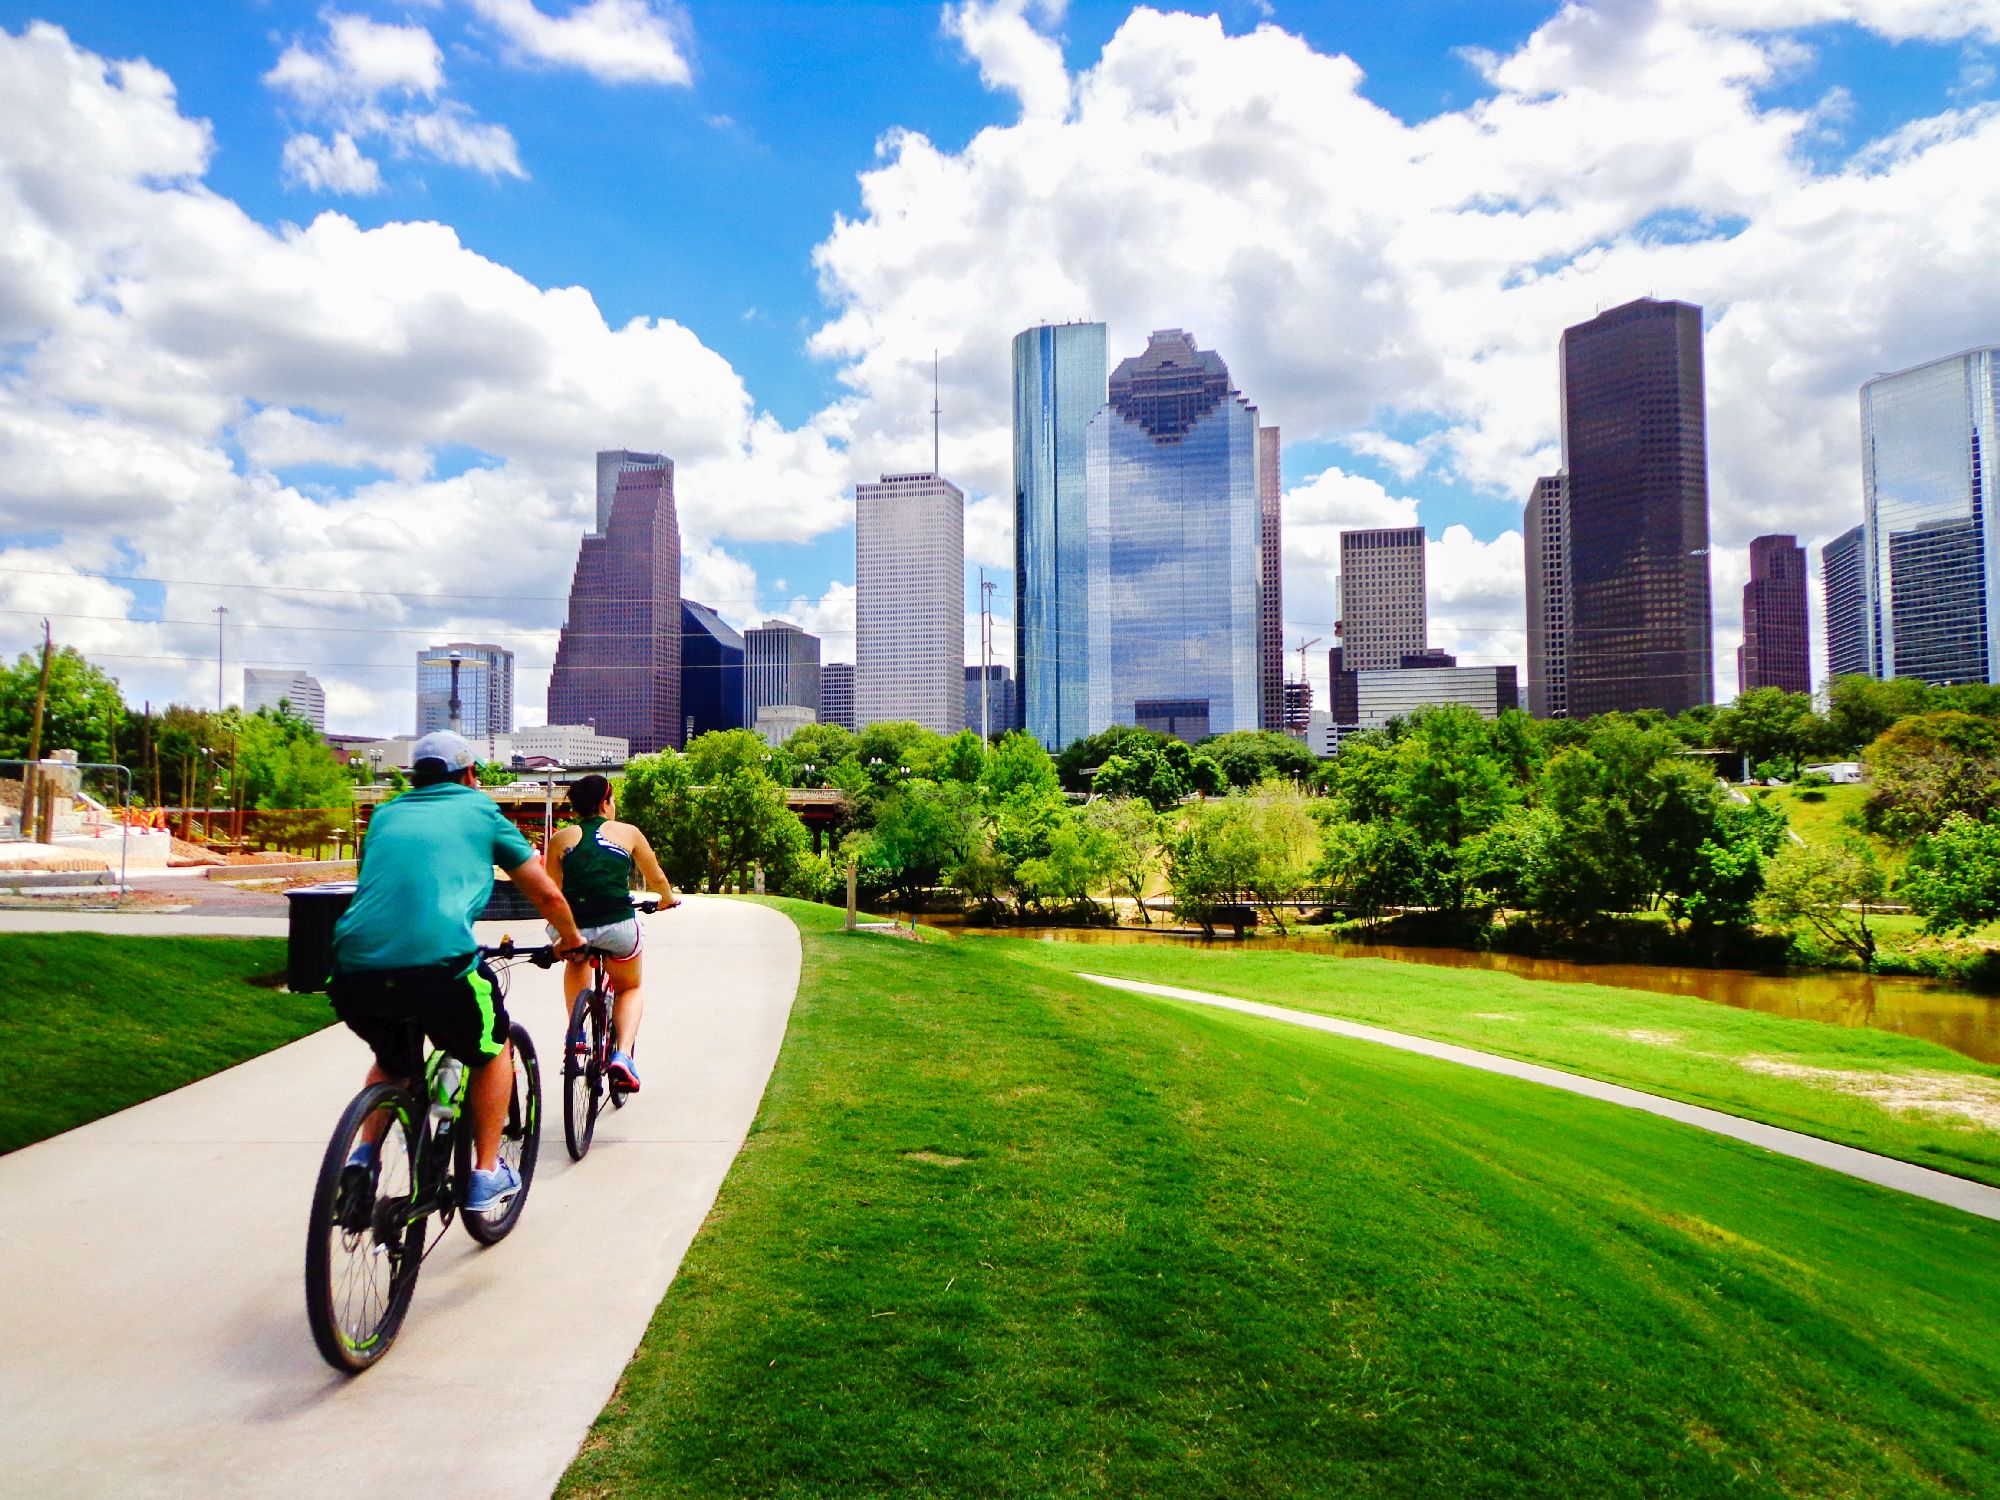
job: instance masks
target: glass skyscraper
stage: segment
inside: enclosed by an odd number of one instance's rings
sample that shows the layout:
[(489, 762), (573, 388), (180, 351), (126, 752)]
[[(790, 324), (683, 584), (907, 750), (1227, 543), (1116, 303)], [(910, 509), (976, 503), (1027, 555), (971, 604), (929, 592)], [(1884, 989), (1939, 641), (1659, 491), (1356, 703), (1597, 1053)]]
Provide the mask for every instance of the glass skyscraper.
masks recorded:
[(1570, 615), (1567, 679), (1568, 711), (1574, 717), (1651, 708), (1673, 713), (1713, 701), (1713, 675), (1702, 313), (1690, 304), (1643, 298), (1566, 329), (1560, 344)]
[(1821, 551), (1824, 618), (1828, 676), (1870, 674), (1867, 621), (1867, 591), (1863, 565), (1864, 527), (1857, 525), (1826, 544)]
[(1261, 711), (1259, 660), (1261, 556), (1257, 411), (1236, 392), (1220, 355), (1199, 349), (1184, 330), (1154, 332), (1143, 354), (1123, 361), (1109, 379), (1109, 401), (1087, 426), (1087, 732), (1096, 733), (1115, 723), (1157, 728), (1192, 741), (1209, 734), (1258, 728)]
[(2000, 549), (1988, 500), (1995, 480), (1996, 381), (2000, 381), (2000, 348), (1984, 347), (1870, 381), (1861, 388), (1865, 572), (1870, 664), (1877, 677), (1917, 677), (1936, 684), (1995, 681), (2000, 665), (2000, 639), (1993, 606)]
[(514, 653), (508, 649), (488, 643), (454, 641), (422, 650), (417, 657), (416, 735), (420, 736), (449, 727), (450, 654), (459, 653), (460, 731), (471, 739), (511, 733), (513, 726)]
[(745, 653), (743, 636), (706, 605), (683, 598), (681, 602), (681, 655), (682, 707), (687, 741), (709, 732), (747, 727), (744, 718), (745, 694)]
[(1017, 335), (1013, 345), (1013, 466), (1015, 513), (1015, 660), (1023, 727), (1049, 749), (1058, 750), (1086, 733), (1089, 719), (1087, 605), (1086, 427), (1104, 404), (1107, 386), (1106, 329), (1102, 323), (1081, 322), (1030, 328)]

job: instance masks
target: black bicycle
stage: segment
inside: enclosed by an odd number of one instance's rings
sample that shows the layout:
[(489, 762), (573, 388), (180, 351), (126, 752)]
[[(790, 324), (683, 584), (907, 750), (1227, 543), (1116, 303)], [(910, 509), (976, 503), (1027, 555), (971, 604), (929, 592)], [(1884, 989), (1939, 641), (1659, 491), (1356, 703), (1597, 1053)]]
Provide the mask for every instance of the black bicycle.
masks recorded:
[[(573, 1002), (565, 1038), (563, 1110), (565, 1142), (572, 1160), (580, 1161), (589, 1150), (600, 1113), (607, 1099), (613, 1108), (623, 1108), (630, 1091), (614, 1082), (608, 1067), (613, 1036), (613, 994), (605, 962), (615, 956), (595, 947), (587, 949), (592, 981)], [(649, 894), (632, 898), (635, 909), (647, 915), (659, 909), (659, 898)]]
[[(511, 1027), (513, 1081), (498, 1154), (520, 1176), (521, 1189), (495, 1213), (465, 1210), (474, 1166), (472, 1122), (462, 1119), (468, 1071), (460, 1060), (434, 1048), (426, 1055), (423, 1103), (408, 1089), (385, 1083), (367, 1085), (349, 1104), (325, 1149), (313, 1198), (305, 1259), (306, 1311), (315, 1342), (328, 1364), (347, 1374), (368, 1369), (385, 1355), (400, 1330), (422, 1263), (457, 1215), (476, 1242), (492, 1246), (511, 1232), (525, 1207), (539, 1152), (541, 1089), (537, 1054), (527, 1030), (516, 1021)], [(514, 950), (510, 944), (479, 950), (486, 959), (527, 959), (544, 968), (556, 962), (553, 949)], [(350, 1163), (354, 1147), (365, 1140), (376, 1143), (372, 1166)], [(428, 1240), (428, 1221), (437, 1216), (439, 1236)], [(503, 997), (507, 965), (497, 969)]]

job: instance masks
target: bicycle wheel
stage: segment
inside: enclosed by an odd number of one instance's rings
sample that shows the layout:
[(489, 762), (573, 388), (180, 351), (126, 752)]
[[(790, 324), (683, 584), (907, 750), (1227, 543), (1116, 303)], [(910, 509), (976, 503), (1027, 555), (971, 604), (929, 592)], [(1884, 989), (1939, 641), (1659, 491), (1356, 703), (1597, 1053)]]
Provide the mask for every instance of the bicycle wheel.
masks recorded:
[[(421, 1185), (418, 1167), (423, 1112), (409, 1094), (388, 1084), (369, 1085), (350, 1103), (326, 1148), (312, 1201), (305, 1261), (305, 1286), (308, 1321), (321, 1355), (336, 1369), (352, 1374), (373, 1366), (393, 1343), (410, 1301), (423, 1258), (426, 1213), (416, 1211)], [(349, 1171), (347, 1161), (356, 1143), (378, 1133), (374, 1168)]]
[[(538, 1061), (532, 1040), (520, 1023), (513, 1023), (510, 1034), (513, 1047), (513, 1081), (499, 1148), (499, 1159), (512, 1166), (521, 1178), (522, 1187), (499, 1215), (464, 1211), (461, 1218), (469, 1234), (481, 1244), (492, 1245), (507, 1235), (516, 1224), (527, 1199), (538, 1157), (541, 1116), (541, 1093)], [(469, 1193), (471, 1179), (473, 1135), (469, 1120), (460, 1121), (459, 1180)]]
[(603, 1097), (604, 1011), (601, 1004), (594, 1005), (595, 989), (587, 989), (578, 995), (572, 1009), (564, 1046), (564, 1126), (566, 1147), (573, 1160), (580, 1161), (589, 1150)]

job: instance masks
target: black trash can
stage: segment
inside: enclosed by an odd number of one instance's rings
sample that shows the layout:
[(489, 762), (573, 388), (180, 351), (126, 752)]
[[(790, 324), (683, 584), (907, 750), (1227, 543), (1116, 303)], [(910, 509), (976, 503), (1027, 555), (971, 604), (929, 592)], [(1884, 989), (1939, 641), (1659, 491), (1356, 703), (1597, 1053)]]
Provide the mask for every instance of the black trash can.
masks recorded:
[(487, 903), (477, 920), (484, 921), (522, 921), (539, 918), (538, 909), (515, 886), (509, 878), (496, 877)]
[(355, 882), (331, 882), (292, 889), (286, 893), (289, 904), (287, 986), (296, 993), (325, 991), (330, 976), (334, 927), (350, 903), (357, 887)]

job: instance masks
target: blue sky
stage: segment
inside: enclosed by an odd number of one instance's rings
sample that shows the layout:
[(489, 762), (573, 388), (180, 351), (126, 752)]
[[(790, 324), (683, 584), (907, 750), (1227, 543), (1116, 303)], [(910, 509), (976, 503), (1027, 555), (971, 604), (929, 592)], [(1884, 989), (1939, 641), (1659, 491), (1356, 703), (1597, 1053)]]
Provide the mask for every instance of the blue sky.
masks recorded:
[[(159, 401), (85, 382), (55, 404), (29, 374), (67, 340), (64, 369), (90, 364), (83, 322), (23, 328), (12, 391), (36, 424), (112, 423), (134, 455), (157, 438), (184, 504), (247, 505), (266, 478), (286, 487), (336, 539), (364, 532), (363, 517), (453, 491), (519, 510), (570, 505), (596, 445), (670, 446), (675, 423), (745, 424), (707, 457), (690, 438), (684, 476), (703, 588), (735, 619), (782, 608), (815, 624), (838, 620), (853, 544), (838, 509), (853, 480), (927, 442), (927, 350), (945, 347), (947, 467), (981, 500), (973, 531), (997, 571), (1006, 332), (1048, 309), (1107, 317), (1114, 360), (1138, 350), (1146, 327), (1184, 324), (1225, 355), (1249, 397), (1288, 431), (1285, 477), (1301, 520), (1287, 622), (1314, 633), (1331, 610), (1324, 559), (1337, 525), (1419, 518), (1437, 542), (1433, 612), (1448, 643), (1498, 660), (1519, 655), (1505, 540), (1554, 429), (1554, 342), (1563, 324), (1633, 295), (1685, 296), (1710, 308), (1712, 409), (1718, 553), (1778, 524), (1821, 539), (1851, 524), (1853, 466), (1839, 430), (1856, 376), (1931, 352), (1930, 343), (1995, 337), (1984, 293), (1912, 321), (1926, 272), (1910, 236), (1886, 230), (1863, 278), (1888, 284), (1865, 309), (1831, 264), (1786, 272), (1812, 241), (1791, 222), (1822, 198), (1913, 213), (1928, 150), (1980, 149), (2000, 22), (1977, 2), (1952, 22), (1900, 0), (1767, 0), (1752, 32), (1719, 0), (1594, 0), (1563, 21), (1549, 3), (1265, 4), (1223, 0), (1161, 23), (1120, 4), (977, 0), (972, 5), (598, 1), (657, 25), (687, 74), (609, 82), (606, 67), (533, 52), (504, 22), (576, 21), (570, 0), (159, 4), (0, 2), (0, 30), (53, 21), (77, 54), (148, 61), (171, 81), (175, 117), (210, 122), (213, 141), (179, 191), (197, 184), (270, 233), (254, 253), (282, 257), (287, 229), (329, 212), (353, 221), (363, 251), (413, 223), (448, 225), (459, 249), (413, 270), (409, 307), (373, 281), (355, 316), (428, 329), (426, 303), (487, 264), (540, 289), (585, 288), (608, 328), (589, 336), (662, 374), (651, 406), (593, 397), (518, 451), (506, 435), (534, 425), (532, 389), (509, 420), (451, 420), (413, 436), (297, 372), (209, 368), (196, 383), (237, 414), (164, 430)], [(442, 86), (329, 97), (274, 81), (281, 56), (329, 57), (343, 16), (427, 37)], [(1186, 253), (1147, 232), (1175, 222), (1175, 175), (1227, 206), (1235, 167), (1211, 167), (1245, 141), (1238, 108), (1277, 109), (1284, 148), (1243, 186), (1244, 219), (1268, 228)], [(191, 577), (191, 565), (137, 519), (83, 520), (54, 500), (9, 511), (0, 542), (17, 551), (60, 551), (81, 536), (128, 571)], [(288, 140), (330, 140), (370, 110), (400, 122), (358, 137), (373, 191), (334, 192), (286, 171)], [(459, 165), (398, 131), (424, 110), (504, 135), (516, 169)], [(456, 627), (519, 628), (524, 656), (548, 642), (568, 561), (543, 558), (519, 573), (520, 611)], [(394, 642), (377, 642), (382, 663), (331, 661), (335, 703), (386, 729)], [(1154, 88), (1177, 97), (1176, 160), (1155, 162), (1132, 124)], [(437, 357), (465, 383), (505, 383), (509, 351), (470, 339)], [(203, 610), (192, 593), (142, 586), (103, 607), (171, 619)], [(129, 338), (177, 369), (212, 352), (141, 318)], [(166, 630), (133, 673), (170, 693), (181, 636)], [(699, 341), (694, 348), (621, 334), (631, 319), (669, 320)], [(204, 453), (220, 454), (243, 492), (203, 502)], [(1068, 107), (1038, 124), (1034, 94), (1058, 59)], [(1736, 401), (1767, 371), (1797, 366), (1784, 401)], [(1721, 660), (1740, 568), (1717, 561)], [(1851, 349), (1800, 348), (1832, 319), (1856, 319)], [(1033, 188), (1034, 216), (1000, 213), (1009, 172)], [(538, 517), (538, 552), (563, 554), (566, 518)], [(563, 339), (554, 332), (552, 393), (573, 389)], [(888, 201), (915, 194), (902, 217), (863, 196), (866, 174)], [(901, 130), (927, 137), (935, 159), (885, 141)], [(1093, 221), (1109, 193), (1129, 238)], [(1731, 90), (1701, 77), (1704, 56), (1744, 84)], [(1348, 95), (1333, 60), (1344, 55), (1366, 76)], [(1289, 33), (1284, 49), (1251, 45), (1259, 25)], [(276, 442), (259, 412), (310, 436)], [(1470, 269), (1453, 234), (1482, 239)]]

